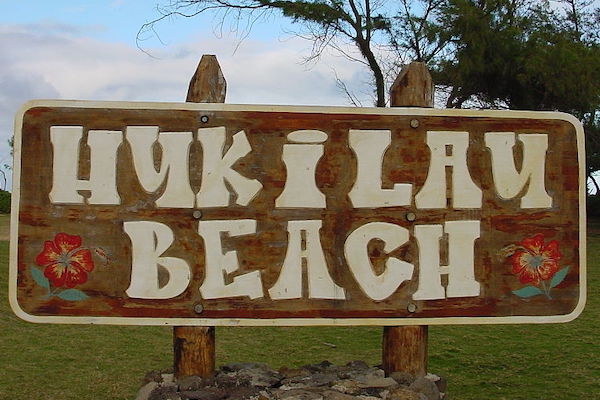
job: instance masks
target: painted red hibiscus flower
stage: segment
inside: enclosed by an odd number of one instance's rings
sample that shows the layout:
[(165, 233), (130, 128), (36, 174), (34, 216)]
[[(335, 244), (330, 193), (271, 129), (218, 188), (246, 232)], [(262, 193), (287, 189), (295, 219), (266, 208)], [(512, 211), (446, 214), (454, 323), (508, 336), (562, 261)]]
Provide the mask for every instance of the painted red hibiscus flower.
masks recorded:
[(88, 278), (88, 273), (94, 269), (94, 264), (91, 252), (86, 248), (81, 248), (82, 240), (80, 236), (58, 233), (55, 237), (53, 241), (45, 241), (43, 250), (36, 258), (36, 263), (44, 268), (44, 276), (51, 281), (54, 287), (61, 287), (65, 286), (71, 288), (86, 282)]
[(521, 283), (525, 284), (530, 283), (537, 286), (542, 281), (546, 281), (550, 279), (555, 275), (559, 268), (559, 261), (561, 257), (558, 241), (553, 240), (546, 244), (544, 242), (544, 236), (537, 233), (534, 237), (523, 239), (518, 246), (515, 246), (515, 251), (510, 257), (512, 264), (512, 273), (518, 276)]

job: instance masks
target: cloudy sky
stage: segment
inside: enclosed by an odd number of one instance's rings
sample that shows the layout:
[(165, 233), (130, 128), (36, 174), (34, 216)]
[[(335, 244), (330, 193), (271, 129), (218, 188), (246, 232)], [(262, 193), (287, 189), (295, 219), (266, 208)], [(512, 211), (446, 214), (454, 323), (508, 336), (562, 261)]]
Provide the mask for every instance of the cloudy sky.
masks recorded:
[(154, 27), (160, 38), (147, 34), (142, 42), (136, 42), (137, 33), (142, 26), (160, 15), (156, 8), (160, 1), (126, 0), (95, 0), (80, 2), (65, 0), (0, 0), (0, 140), (0, 165), (11, 162), (7, 141), (13, 133), (14, 116), (22, 104), (31, 99), (65, 99), (181, 102), (185, 100), (188, 84), (202, 54), (216, 54), (228, 84), (227, 103), (271, 104), (348, 105), (348, 100), (335, 83), (336, 76), (350, 84), (368, 81), (368, 75), (359, 65), (334, 56), (326, 56), (322, 62), (310, 66), (302, 63), (303, 56), (309, 55), (310, 43), (282, 32), (289, 30), (284, 21), (274, 18), (254, 28), (249, 36), (240, 43), (240, 38), (225, 29), (222, 35), (215, 35), (215, 20), (210, 18), (164, 20)]

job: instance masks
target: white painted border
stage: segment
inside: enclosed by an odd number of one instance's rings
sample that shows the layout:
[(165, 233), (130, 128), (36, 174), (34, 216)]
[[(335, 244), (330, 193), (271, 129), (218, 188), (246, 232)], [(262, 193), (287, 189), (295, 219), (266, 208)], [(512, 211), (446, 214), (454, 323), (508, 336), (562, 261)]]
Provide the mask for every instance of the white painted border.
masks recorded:
[[(22, 106), (15, 119), (13, 182), (11, 212), (9, 274), (9, 302), (15, 314), (23, 320), (36, 323), (134, 325), (203, 326), (352, 326), (375, 325), (385, 326), (404, 325), (425, 325), (559, 323), (569, 322), (578, 317), (585, 307), (587, 288), (586, 204), (585, 157), (585, 141), (583, 128), (579, 120), (569, 114), (554, 112), (471, 110), (419, 108), (369, 108), (259, 105), (241, 105), (206, 103), (108, 102), (64, 100), (32, 100)], [(19, 212), (21, 160), (21, 131), (24, 114), (30, 109), (37, 107), (62, 107), (95, 109), (103, 108), (143, 110), (180, 110), (274, 112), (296, 112), (318, 114), (398, 115), (466, 117), (475, 118), (479, 117), (564, 120), (574, 126), (576, 133), (579, 169), (579, 210), (580, 297), (576, 307), (570, 314), (550, 316), (467, 317), (419, 318), (292, 318), (267, 319), (237, 318), (217, 319), (195, 318), (156, 318), (69, 316), (39, 316), (31, 315), (22, 310), (17, 301), (18, 218)]]

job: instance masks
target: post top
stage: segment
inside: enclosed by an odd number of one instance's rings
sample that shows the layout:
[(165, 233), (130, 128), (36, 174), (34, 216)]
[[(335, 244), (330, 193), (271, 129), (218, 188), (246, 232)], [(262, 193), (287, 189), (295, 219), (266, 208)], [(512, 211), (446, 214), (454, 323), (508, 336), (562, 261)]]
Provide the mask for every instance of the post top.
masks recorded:
[(424, 62), (413, 62), (404, 66), (393, 83), (390, 89), (390, 105), (393, 107), (433, 107), (433, 101), (434, 87), (432, 78)]
[(202, 57), (195, 72), (190, 81), (189, 87), (186, 99), (187, 102), (194, 102), (223, 103), (225, 100), (227, 83), (222, 72), (218, 61), (215, 55), (206, 55), (205, 53)]

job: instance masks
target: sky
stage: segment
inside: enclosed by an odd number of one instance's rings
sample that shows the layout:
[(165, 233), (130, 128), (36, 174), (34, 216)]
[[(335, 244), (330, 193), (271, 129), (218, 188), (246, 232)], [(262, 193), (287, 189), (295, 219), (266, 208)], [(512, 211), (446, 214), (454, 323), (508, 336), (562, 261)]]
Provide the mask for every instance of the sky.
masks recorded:
[[(160, 16), (156, 6), (166, 4), (168, 0), (91, 0), (86, 1), (52, 0), (0, 0), (0, 124), (0, 166), (12, 162), (8, 141), (13, 134), (15, 114), (26, 101), (33, 99), (58, 99), (179, 102), (185, 101), (188, 85), (202, 54), (216, 54), (227, 82), (227, 104), (349, 105), (348, 99), (336, 85), (336, 77), (352, 84), (362, 85), (367, 94), (368, 72), (358, 64), (333, 55), (327, 55), (318, 63), (307, 65), (301, 61), (310, 53), (310, 43), (288, 33), (290, 26), (282, 19), (274, 17), (253, 27), (249, 35), (242, 40), (227, 27), (218, 32), (214, 16), (164, 20), (155, 26), (156, 35), (146, 34), (140, 42), (135, 39), (143, 24)], [(12, 188), (9, 175), (7, 189)]]

